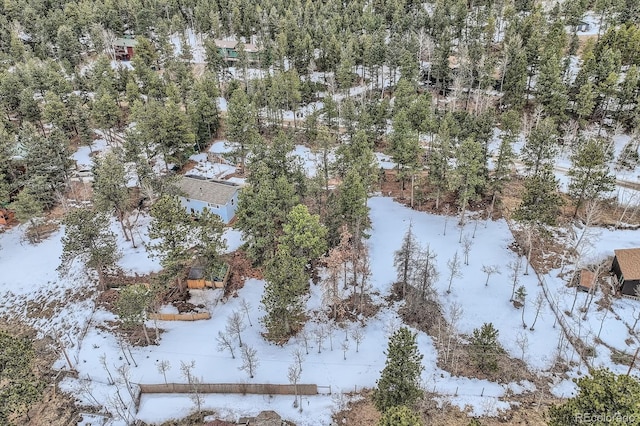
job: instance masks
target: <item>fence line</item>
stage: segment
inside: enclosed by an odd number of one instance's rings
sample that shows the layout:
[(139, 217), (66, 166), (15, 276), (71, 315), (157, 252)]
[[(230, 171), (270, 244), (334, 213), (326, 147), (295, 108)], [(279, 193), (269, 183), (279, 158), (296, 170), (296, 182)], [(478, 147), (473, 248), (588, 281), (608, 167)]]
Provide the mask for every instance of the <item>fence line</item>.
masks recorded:
[(180, 313), (176, 314), (160, 313), (153, 313), (149, 314), (149, 319), (153, 320), (174, 321), (188, 321), (207, 320), (211, 318), (210, 313), (206, 312), (199, 313)]
[(188, 384), (168, 383), (166, 384), (140, 384), (138, 385), (142, 394), (167, 393), (182, 393), (186, 394), (199, 393), (218, 393), (241, 394), (285, 395), (318, 395), (318, 386), (314, 384), (300, 384), (296, 385), (290, 384), (264, 384), (242, 383), (222, 383), (208, 384), (204, 383), (194, 384)]

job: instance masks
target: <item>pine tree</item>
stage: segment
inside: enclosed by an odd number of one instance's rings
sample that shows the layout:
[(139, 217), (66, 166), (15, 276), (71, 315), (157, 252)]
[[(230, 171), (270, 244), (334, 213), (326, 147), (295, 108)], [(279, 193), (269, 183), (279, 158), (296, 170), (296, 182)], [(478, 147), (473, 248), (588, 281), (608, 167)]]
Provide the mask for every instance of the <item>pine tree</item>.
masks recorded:
[(107, 141), (113, 142), (114, 139), (112, 134), (113, 128), (117, 126), (121, 117), (121, 114), (115, 99), (105, 90), (102, 90), (97, 93), (91, 109), (93, 121), (96, 127), (106, 132)]
[(411, 129), (411, 124), (408, 119), (406, 111), (402, 110), (394, 117), (393, 124), (393, 131), (390, 136), (391, 152), (393, 160), (398, 165), (398, 176), (402, 182), (402, 189), (404, 192), (406, 178), (416, 173), (420, 165), (421, 149), (416, 132)]
[(500, 347), (497, 339), (498, 335), (498, 330), (495, 329), (492, 323), (486, 323), (479, 329), (474, 329), (471, 339), (471, 354), (476, 364), (480, 370), (487, 372), (496, 371), (498, 367), (497, 362), (497, 355), (500, 351)]
[(254, 145), (260, 142), (260, 137), (256, 120), (256, 114), (243, 88), (238, 88), (233, 92), (229, 101), (226, 123), (227, 129), (227, 136), (236, 148), (231, 155), (240, 160), (241, 170), (244, 173), (245, 161), (248, 153), (253, 149)]
[(299, 329), (303, 319), (303, 297), (308, 285), (308, 276), (305, 271), (305, 260), (292, 254), (291, 248), (284, 244), (280, 244), (274, 257), (268, 261), (265, 267), (265, 290), (261, 301), (265, 310), (266, 314), (261, 320), (267, 330), (269, 339), (275, 341), (285, 340)]
[(399, 406), (395, 406), (388, 409), (384, 412), (381, 418), (378, 422), (378, 426), (423, 426), (423, 423), (420, 417), (404, 404)]
[(550, 167), (546, 166), (537, 172), (538, 174), (527, 177), (524, 184), (525, 188), (522, 201), (514, 213), (514, 218), (526, 222), (551, 225), (555, 225), (562, 203), (562, 199), (558, 191), (558, 182)]
[(494, 207), (497, 195), (502, 193), (505, 185), (511, 178), (511, 170), (515, 156), (512, 145), (515, 141), (519, 132), (519, 117), (518, 113), (512, 110), (505, 113), (502, 117), (502, 131), (500, 137), (500, 144), (498, 148), (497, 157), (495, 160), (493, 173), (489, 177), (489, 186), (492, 192), (492, 200), (490, 211), (491, 213)]
[(581, 86), (578, 94), (574, 103), (575, 107), (574, 108), (579, 120), (582, 125), (584, 125), (585, 121), (592, 116), (596, 103), (595, 101), (596, 93), (592, 82), (588, 82)]
[(550, 118), (545, 118), (534, 128), (521, 151), (521, 155), (522, 161), (526, 167), (527, 171), (531, 175), (537, 175), (541, 168), (551, 165), (558, 151), (556, 139), (557, 141), (556, 127), (554, 121)]
[[(27, 234), (33, 242), (39, 242), (40, 240), (39, 230), (43, 219), (44, 212), (44, 208), (43, 204), (39, 198), (37, 191), (38, 185), (27, 185), (18, 195), (16, 200), (11, 204), (11, 208), (15, 213), (17, 219), (23, 223), (28, 223), (29, 227), (27, 231)], [(6, 199), (8, 202), (8, 191)]]
[(403, 238), (402, 245), (394, 254), (394, 265), (396, 268), (398, 282), (402, 283), (402, 298), (405, 298), (407, 284), (413, 275), (415, 266), (415, 259), (417, 254), (418, 246), (412, 228), (412, 224), (411, 222)]
[(367, 200), (367, 191), (363, 179), (355, 169), (351, 169), (347, 173), (343, 182), (338, 188), (337, 195), (335, 201), (335, 211), (331, 212), (340, 220), (341, 224), (345, 224), (348, 230), (353, 234), (358, 227), (362, 230), (369, 227), (368, 214), (369, 210), (366, 204)]
[(527, 58), (524, 50), (519, 47), (516, 41), (508, 45), (508, 59), (503, 76), (503, 80), (502, 89), (504, 93), (501, 103), (505, 106), (511, 107), (517, 110), (521, 110), (526, 101), (525, 96), (527, 85)]
[(123, 161), (111, 150), (101, 158), (97, 158), (94, 163), (93, 172), (94, 176), (93, 189), (94, 203), (98, 209), (109, 213), (113, 212), (121, 226), (124, 235), (127, 241), (132, 240), (135, 248), (135, 243), (128, 218), (129, 213), (133, 207), (127, 186), (128, 179)]
[(65, 228), (65, 234), (62, 239), (63, 251), (61, 258), (61, 264), (58, 269), (63, 273), (67, 273), (74, 261), (79, 260), (88, 268), (97, 272), (100, 289), (106, 289), (105, 274), (114, 267), (121, 256), (117, 246), (116, 236), (109, 228), (109, 220), (106, 214), (87, 208), (71, 211), (64, 220)]
[(193, 236), (191, 251), (198, 260), (203, 263), (205, 267), (204, 272), (205, 276), (209, 277), (219, 272), (222, 262), (221, 255), (227, 249), (226, 242), (223, 236), (225, 228), (221, 218), (205, 208), (195, 216), (195, 220), (191, 223)]
[(474, 201), (481, 196), (487, 179), (487, 171), (485, 154), (483, 146), (473, 138), (468, 138), (458, 147), (456, 166), (452, 182), (453, 187), (458, 193), (458, 200), (461, 211), (461, 223), (463, 219), (469, 201)]
[(168, 162), (174, 162), (178, 167), (182, 167), (188, 160), (193, 151), (195, 142), (195, 135), (191, 129), (191, 124), (185, 112), (181, 110), (180, 106), (170, 99), (165, 103), (164, 107), (160, 112), (159, 128), (155, 129), (156, 135), (155, 139), (163, 153), (165, 164), (168, 170)]
[(279, 240), (279, 244), (284, 244), (290, 248), (293, 256), (303, 259), (306, 264), (319, 258), (327, 249), (327, 230), (325, 226), (321, 224), (319, 216), (310, 214), (307, 207), (302, 204), (297, 204), (289, 213), (283, 226), (283, 233)]
[(150, 345), (151, 343), (145, 323), (148, 318), (148, 311), (150, 304), (153, 299), (153, 294), (149, 288), (142, 284), (125, 285), (119, 293), (115, 308), (118, 315), (122, 321), (125, 328), (133, 328), (137, 326), (142, 326), (143, 331), (147, 345)]
[[(576, 380), (579, 389), (578, 394), (562, 404), (550, 407), (549, 414), (549, 426), (561, 426), (581, 423), (581, 420), (590, 421), (601, 418), (612, 418), (611, 424), (627, 424), (627, 419), (640, 419), (640, 408), (637, 403), (640, 396), (640, 383), (636, 377), (627, 375), (618, 375), (606, 369), (595, 369), (590, 371), (589, 375)], [(599, 422), (596, 424), (605, 424), (605, 422)], [(619, 423), (616, 419), (621, 419)], [(636, 420), (631, 420), (632, 424)]]
[(536, 100), (543, 105), (546, 114), (560, 122), (564, 119), (568, 102), (567, 89), (562, 79), (562, 74), (561, 59), (554, 54), (546, 53), (542, 58), (538, 77), (536, 85)]
[(182, 287), (181, 273), (191, 258), (189, 238), (193, 229), (193, 221), (177, 198), (164, 195), (152, 206), (150, 214), (152, 218), (149, 227), (149, 236), (152, 241), (146, 244), (147, 249), (152, 257), (159, 258), (161, 264), (169, 276), (178, 278), (178, 285)]
[(571, 157), (572, 165), (567, 174), (570, 178), (569, 187), (569, 194), (576, 199), (576, 207), (574, 213), (574, 217), (576, 216), (580, 207), (585, 199), (597, 199), (604, 193), (612, 191), (615, 186), (615, 177), (611, 175), (608, 163), (610, 159), (605, 146), (602, 141), (595, 139), (590, 139), (579, 146)]
[(384, 412), (393, 407), (412, 404), (420, 398), (423, 392), (420, 388), (420, 377), (423, 369), (422, 360), (423, 356), (419, 353), (415, 334), (405, 327), (401, 327), (390, 337), (388, 347), (386, 352), (387, 358), (384, 368), (381, 373), (381, 377), (377, 382), (377, 387), (373, 393), (373, 401), (378, 410)]

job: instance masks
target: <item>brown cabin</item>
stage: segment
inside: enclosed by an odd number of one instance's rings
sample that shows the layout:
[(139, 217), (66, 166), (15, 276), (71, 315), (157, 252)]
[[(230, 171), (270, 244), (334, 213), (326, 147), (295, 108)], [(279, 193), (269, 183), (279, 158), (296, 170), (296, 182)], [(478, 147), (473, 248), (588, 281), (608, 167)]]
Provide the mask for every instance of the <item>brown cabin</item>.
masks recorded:
[(207, 287), (212, 288), (224, 288), (228, 279), (230, 272), (230, 268), (228, 264), (224, 263), (219, 269), (217, 273), (213, 273), (211, 277), (205, 277), (205, 266), (194, 266), (190, 268), (188, 277), (187, 278), (187, 287), (191, 289), (202, 289)]
[(132, 59), (134, 55), (134, 50), (137, 43), (135, 39), (130, 37), (117, 38), (113, 43), (113, 47), (115, 59), (123, 61), (128, 61)]
[(14, 220), (14, 214), (13, 212), (9, 210), (4, 208), (0, 208), (0, 225), (7, 225)]
[(640, 285), (640, 248), (632, 248), (628, 249), (622, 249), (614, 250), (615, 256), (612, 263), (611, 272), (615, 275), (617, 283), (616, 287), (623, 295), (636, 296), (636, 290)]

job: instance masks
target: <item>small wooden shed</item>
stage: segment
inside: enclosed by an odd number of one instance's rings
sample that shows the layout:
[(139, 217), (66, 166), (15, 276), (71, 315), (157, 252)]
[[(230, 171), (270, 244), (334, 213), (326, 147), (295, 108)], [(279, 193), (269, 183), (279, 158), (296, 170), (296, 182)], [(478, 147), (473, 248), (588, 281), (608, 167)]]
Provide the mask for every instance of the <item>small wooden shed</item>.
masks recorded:
[(212, 274), (210, 277), (205, 277), (205, 266), (194, 266), (190, 268), (188, 277), (187, 278), (187, 287), (191, 289), (200, 289), (208, 287), (211, 288), (224, 288), (227, 282), (230, 272), (230, 266), (224, 262), (217, 270), (217, 272)]
[(580, 277), (579, 288), (581, 291), (588, 292), (592, 292), (595, 286), (596, 281), (597, 277), (596, 277), (594, 272), (586, 269), (582, 269), (580, 273)]

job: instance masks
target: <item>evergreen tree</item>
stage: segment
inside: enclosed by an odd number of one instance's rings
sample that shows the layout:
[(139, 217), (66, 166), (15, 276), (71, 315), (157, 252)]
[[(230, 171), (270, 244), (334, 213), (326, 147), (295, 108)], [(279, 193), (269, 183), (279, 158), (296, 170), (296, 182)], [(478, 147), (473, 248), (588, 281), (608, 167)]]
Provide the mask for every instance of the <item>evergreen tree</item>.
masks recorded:
[(0, 380), (2, 384), (0, 395), (0, 424), (11, 426), (25, 424), (31, 421), (28, 414), (32, 404), (40, 400), (43, 391), (47, 384), (36, 376), (36, 351), (29, 337), (15, 337), (3, 331), (0, 331), (0, 364), (2, 368), (0, 372)]
[(88, 268), (97, 272), (100, 289), (106, 289), (105, 274), (114, 268), (121, 255), (117, 246), (116, 236), (109, 228), (109, 220), (106, 214), (90, 209), (79, 209), (68, 213), (64, 221), (65, 229), (65, 234), (62, 239), (63, 251), (61, 258), (61, 264), (58, 269), (63, 273), (68, 272), (74, 261), (79, 260)]
[[(27, 185), (18, 195), (15, 201), (11, 204), (11, 208), (15, 213), (16, 217), (19, 221), (28, 225), (27, 235), (32, 242), (40, 242), (40, 237), (39, 232), (40, 226), (43, 220), (44, 210), (43, 204), (39, 198), (37, 191), (38, 185)], [(6, 199), (8, 202), (8, 194)]]
[(557, 145), (557, 140), (556, 127), (552, 118), (544, 118), (532, 131), (521, 151), (521, 158), (526, 168), (527, 172), (531, 175), (537, 175), (541, 169), (552, 164), (558, 150)]
[(193, 129), (196, 136), (196, 141), (198, 145), (198, 149), (202, 150), (206, 143), (214, 136), (218, 129), (219, 125), (219, 112), (217, 103), (218, 91), (212, 76), (208, 73), (198, 81), (192, 93), (191, 106), (189, 109)]
[(310, 214), (307, 207), (301, 204), (297, 204), (289, 213), (283, 226), (283, 234), (279, 239), (279, 243), (288, 246), (293, 256), (303, 259), (306, 264), (317, 259), (327, 251), (327, 229), (320, 222), (319, 216)]
[(415, 174), (420, 165), (421, 149), (416, 132), (411, 129), (411, 124), (408, 119), (406, 111), (402, 110), (394, 117), (393, 124), (393, 131), (390, 136), (391, 154), (398, 167), (398, 175), (402, 182), (402, 190), (404, 190), (406, 177)]
[(232, 94), (229, 102), (226, 122), (227, 130), (227, 136), (234, 145), (235, 149), (232, 151), (231, 155), (240, 160), (241, 167), (241, 171), (244, 172), (245, 162), (247, 155), (260, 140), (260, 136), (256, 120), (256, 114), (243, 88), (237, 88)]
[(92, 117), (96, 127), (106, 132), (107, 141), (113, 142), (113, 128), (116, 127), (120, 119), (120, 111), (115, 99), (106, 91), (102, 90), (96, 94), (95, 99), (92, 105)]
[(125, 328), (134, 328), (138, 326), (142, 326), (147, 345), (150, 345), (151, 343), (145, 323), (148, 318), (148, 310), (153, 298), (153, 294), (149, 288), (142, 284), (125, 285), (119, 293), (115, 308), (118, 315), (122, 321)]
[(515, 156), (512, 145), (515, 141), (519, 132), (519, 122), (520, 118), (518, 112), (511, 110), (501, 116), (502, 126), (502, 131), (500, 135), (500, 144), (498, 148), (497, 157), (495, 160), (493, 173), (489, 176), (489, 185), (492, 191), (492, 201), (490, 211), (493, 211), (497, 195), (501, 193), (505, 185), (511, 179), (511, 170)]
[(524, 105), (526, 101), (525, 97), (527, 85), (527, 58), (523, 49), (521, 49), (517, 41), (508, 44), (507, 51), (508, 58), (503, 75), (502, 89), (504, 94), (500, 104), (520, 110)]
[(558, 182), (549, 166), (545, 166), (534, 175), (527, 177), (524, 184), (525, 190), (521, 203), (514, 213), (514, 218), (526, 222), (551, 225), (555, 225), (562, 203), (562, 199), (558, 191)]
[(435, 141), (428, 154), (427, 161), (429, 172), (427, 179), (429, 183), (436, 191), (436, 209), (438, 209), (441, 196), (449, 189), (451, 177), (451, 170), (450, 159), (452, 155), (450, 131), (446, 118), (444, 119), (435, 140)]
[(192, 131), (190, 122), (185, 112), (181, 110), (180, 106), (171, 100), (168, 100), (161, 111), (159, 126), (156, 130), (156, 139), (164, 157), (166, 167), (168, 170), (168, 162), (173, 162), (180, 168), (187, 162), (194, 149), (195, 135)]
[(405, 327), (401, 327), (390, 337), (388, 347), (386, 352), (387, 358), (384, 368), (381, 373), (381, 377), (377, 382), (377, 386), (373, 394), (373, 400), (377, 409), (384, 412), (393, 407), (412, 404), (420, 398), (423, 392), (420, 388), (420, 377), (423, 369), (422, 360), (423, 356), (419, 353), (415, 334)]
[(561, 58), (553, 54), (545, 54), (542, 58), (540, 69), (536, 85), (536, 98), (539, 103), (543, 105), (544, 111), (549, 117), (553, 117), (559, 122), (563, 121), (568, 102), (567, 89), (562, 79), (562, 73)]
[(574, 217), (576, 216), (580, 207), (585, 199), (597, 199), (604, 193), (612, 191), (615, 187), (615, 177), (610, 172), (608, 161), (611, 159), (603, 142), (596, 139), (590, 139), (579, 146), (571, 157), (572, 166), (567, 173), (570, 178), (569, 187), (569, 194), (576, 199), (576, 207), (574, 213)]
[(93, 172), (94, 177), (93, 188), (94, 203), (99, 210), (115, 214), (116, 217), (122, 228), (123, 234), (127, 241), (133, 240), (133, 235), (128, 218), (129, 213), (133, 207), (127, 186), (128, 178), (123, 161), (111, 150), (101, 158), (97, 158), (94, 163)]
[(335, 209), (331, 214), (335, 216), (340, 222), (335, 231), (344, 223), (347, 227), (348, 231), (355, 235), (356, 228), (362, 230), (369, 227), (367, 200), (367, 189), (361, 176), (355, 169), (351, 169), (347, 173), (344, 180), (337, 190), (337, 195), (335, 199)]
[[(636, 421), (627, 419), (640, 419), (640, 408), (637, 403), (640, 396), (640, 383), (636, 377), (627, 375), (617, 375), (606, 369), (595, 369), (590, 371), (589, 375), (576, 380), (579, 389), (578, 394), (560, 405), (552, 406), (549, 411), (549, 426), (561, 426), (579, 424), (582, 420), (589, 421), (593, 419), (604, 419), (608, 417), (613, 419), (605, 423), (619, 425), (632, 423)], [(594, 423), (604, 425), (605, 421), (595, 421)]]
[(480, 143), (470, 137), (464, 141), (458, 148), (456, 166), (452, 181), (454, 189), (458, 191), (458, 201), (463, 216), (469, 201), (474, 201), (480, 197), (487, 179), (486, 176), (487, 170), (484, 149)]
[(399, 406), (395, 406), (388, 409), (384, 412), (381, 418), (378, 422), (378, 426), (422, 426), (424, 424), (419, 416), (406, 406), (401, 405)]
[(586, 120), (592, 116), (596, 104), (595, 100), (596, 94), (594, 86), (590, 81), (581, 86), (579, 92), (576, 96), (575, 105), (574, 109), (579, 120), (582, 126), (584, 126)]
[(474, 329), (470, 344), (472, 357), (480, 370), (485, 372), (496, 371), (498, 367), (497, 362), (497, 355), (501, 350), (497, 339), (498, 335), (498, 330), (495, 329), (492, 323), (486, 323), (479, 329)]
[(396, 268), (398, 282), (402, 283), (402, 298), (405, 299), (406, 290), (406, 286), (413, 274), (415, 266), (415, 262), (418, 249), (418, 245), (415, 239), (412, 228), (412, 224), (411, 222), (403, 238), (402, 245), (394, 254), (394, 265)]
[(149, 227), (149, 236), (151, 241), (145, 245), (152, 257), (160, 258), (160, 263), (169, 277), (177, 277), (179, 286), (182, 286), (181, 273), (191, 259), (192, 255), (189, 250), (191, 246), (190, 239), (193, 228), (193, 220), (188, 214), (177, 198), (165, 195), (158, 200), (152, 207), (150, 212), (151, 220)]
[(280, 244), (273, 258), (269, 260), (265, 266), (265, 288), (262, 300), (266, 315), (261, 319), (267, 330), (269, 339), (275, 341), (283, 341), (294, 333), (298, 331), (302, 323), (304, 315), (303, 297), (308, 285), (308, 277), (305, 271), (305, 259), (292, 255), (290, 247), (285, 244)]
[(224, 224), (219, 216), (215, 215), (207, 209), (205, 209), (196, 215), (192, 223), (193, 233), (193, 245), (190, 249), (193, 254), (205, 267), (204, 272), (205, 276), (209, 277), (219, 272), (222, 262), (221, 257), (227, 246), (223, 235), (225, 230)]

